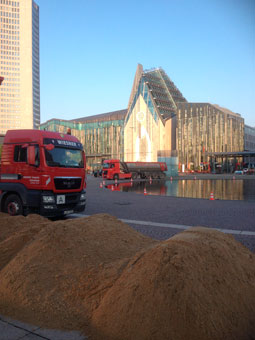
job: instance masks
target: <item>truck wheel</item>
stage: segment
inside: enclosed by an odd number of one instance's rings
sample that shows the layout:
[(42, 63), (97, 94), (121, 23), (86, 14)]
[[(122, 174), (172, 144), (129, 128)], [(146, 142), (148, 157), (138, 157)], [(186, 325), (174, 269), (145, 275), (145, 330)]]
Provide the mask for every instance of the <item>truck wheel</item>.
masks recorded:
[(9, 195), (6, 200), (4, 206), (4, 212), (5, 212), (12, 216), (18, 215), (22, 215), (23, 213), (23, 208), (21, 200), (20, 199), (18, 195), (12, 194), (13, 195)]
[(113, 178), (114, 180), (118, 180), (119, 179), (119, 175), (118, 174), (114, 174)]

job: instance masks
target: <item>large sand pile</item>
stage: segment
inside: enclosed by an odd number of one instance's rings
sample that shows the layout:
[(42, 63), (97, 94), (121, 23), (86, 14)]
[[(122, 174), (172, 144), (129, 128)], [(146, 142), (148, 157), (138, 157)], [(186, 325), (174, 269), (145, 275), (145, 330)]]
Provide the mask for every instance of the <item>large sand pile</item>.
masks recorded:
[(231, 236), (205, 228), (192, 228), (164, 242), (158, 242), (142, 235), (110, 215), (102, 214), (80, 219), (51, 222), (39, 216), (12, 217), (0, 213), (0, 314), (6, 315), (41, 326), (65, 329), (81, 329), (93, 339), (126, 340), (145, 339), (204, 340), (217, 339), (232, 340), (255, 339), (255, 256)]
[(177, 235), (166, 241), (162, 242), (151, 249), (139, 253), (130, 262), (112, 288), (107, 292), (93, 316), (92, 324), (98, 331), (98, 338), (103, 339), (124, 339), (140, 340), (144, 339), (203, 340), (227, 339), (232, 340), (255, 339), (255, 257), (250, 251), (237, 242), (231, 237), (219, 232), (197, 227)]

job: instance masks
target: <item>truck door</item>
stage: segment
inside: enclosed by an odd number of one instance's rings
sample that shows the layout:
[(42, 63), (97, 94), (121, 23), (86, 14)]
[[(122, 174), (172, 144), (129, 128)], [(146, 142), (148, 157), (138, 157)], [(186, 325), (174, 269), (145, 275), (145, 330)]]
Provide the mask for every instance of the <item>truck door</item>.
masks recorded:
[(27, 163), (27, 152), (28, 144), (24, 144), (26, 145), (15, 145), (14, 150), (14, 162), (18, 176), (18, 181), (23, 184), (29, 189), (40, 189), (41, 182), (40, 173), (40, 161), (39, 146), (35, 144), (35, 156), (36, 162), (35, 166), (32, 166)]

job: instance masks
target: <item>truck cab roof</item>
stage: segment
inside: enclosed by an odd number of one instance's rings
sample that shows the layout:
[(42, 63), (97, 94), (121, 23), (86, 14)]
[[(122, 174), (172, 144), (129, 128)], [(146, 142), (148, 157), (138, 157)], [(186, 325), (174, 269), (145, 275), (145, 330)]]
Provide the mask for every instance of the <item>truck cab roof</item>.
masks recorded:
[(43, 141), (45, 138), (50, 139), (50, 138), (55, 139), (59, 139), (76, 142), (78, 141), (76, 137), (68, 134), (64, 134), (56, 132), (40, 130), (32, 129), (25, 129), (21, 130), (9, 130), (7, 131), (4, 139), (4, 143), (31, 143), (35, 142), (43, 145)]

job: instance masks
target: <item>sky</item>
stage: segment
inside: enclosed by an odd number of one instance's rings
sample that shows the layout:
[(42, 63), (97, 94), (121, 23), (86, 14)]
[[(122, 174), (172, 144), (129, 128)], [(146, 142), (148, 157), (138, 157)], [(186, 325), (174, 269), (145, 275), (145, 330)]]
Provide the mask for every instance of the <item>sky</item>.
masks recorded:
[(189, 102), (206, 102), (217, 104), (241, 115), (245, 120), (245, 124), (255, 127), (255, 0), (131, 0), (127, 1), (115, 0), (34, 0), (40, 6), (40, 70), (41, 102), (41, 123), (53, 118), (63, 119), (67, 120), (119, 110), (126, 110), (138, 62), (145, 70), (161, 66)]

